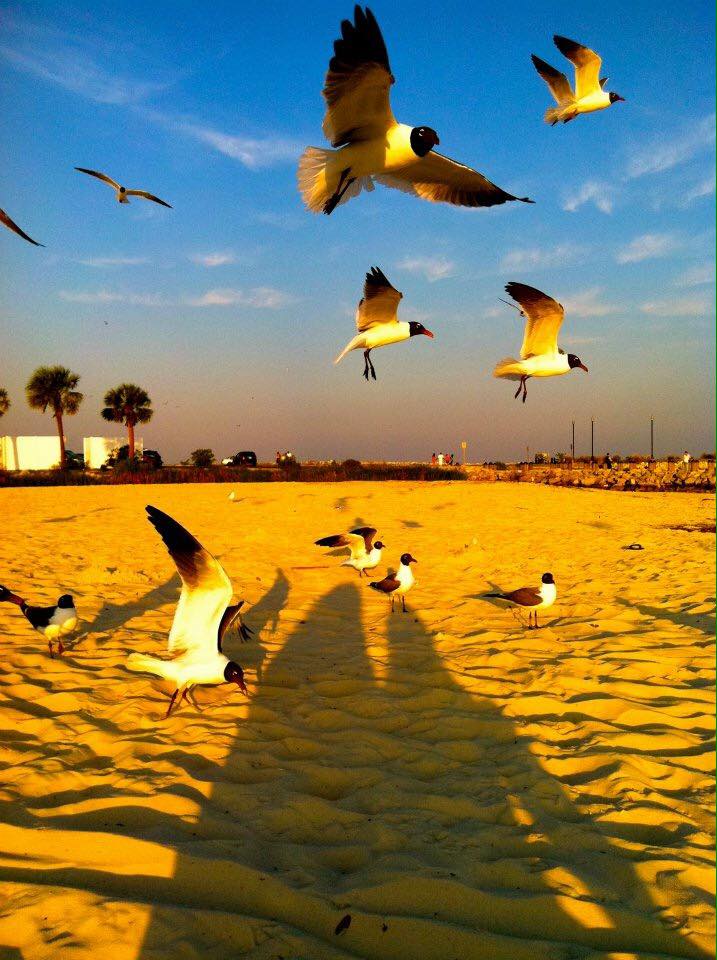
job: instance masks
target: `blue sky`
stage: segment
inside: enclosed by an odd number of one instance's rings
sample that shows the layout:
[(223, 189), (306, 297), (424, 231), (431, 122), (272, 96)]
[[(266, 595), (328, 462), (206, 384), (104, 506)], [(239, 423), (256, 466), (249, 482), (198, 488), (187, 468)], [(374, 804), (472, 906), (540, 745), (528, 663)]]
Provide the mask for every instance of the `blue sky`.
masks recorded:
[[(24, 404), (24, 383), (39, 363), (63, 363), (81, 374), (86, 403), (66, 427), (71, 447), (81, 448), (81, 436), (106, 432), (99, 415), (104, 390), (128, 379), (143, 385), (154, 399), (156, 417), (142, 432), (171, 461), (207, 445), (220, 456), (251, 447), (263, 457), (288, 447), (303, 457), (423, 457), (468, 440), (471, 459), (521, 457), (529, 450), (567, 450), (571, 419), (577, 420), (577, 452), (588, 449), (590, 416), (596, 417), (597, 448), (631, 452), (647, 449), (650, 416), (655, 416), (658, 453), (714, 448), (714, 16), (708, 3), (633, 2), (562, 5), (522, 0), (511, 5), (374, 3), (396, 79), (391, 98), (398, 119), (436, 128), (445, 154), (474, 166), (505, 189), (537, 201), (480, 211), (433, 205), (381, 187), (322, 218), (304, 211), (295, 186), (296, 158), (307, 143), (323, 146), (321, 84), (341, 18), (352, 15), (351, 3), (84, 4), (33, 2), (1, 7), (0, 96), (4, 106), (0, 172), (0, 206), (47, 249), (34, 249), (5, 230), (0, 235), (0, 379), (14, 402), (0, 429), (8, 434), (51, 433), (52, 424)], [(566, 304), (561, 344), (579, 354), (591, 371), (530, 384), (526, 406), (513, 400), (511, 384), (492, 379), (494, 362), (520, 349), (519, 315), (497, 301), (509, 279), (536, 285)], [(627, 102), (555, 129), (541, 122), (550, 95), (529, 61), (533, 52), (563, 70), (567, 65), (551, 42), (556, 31), (590, 45), (603, 55), (603, 71)], [(365, 384), (359, 353), (334, 366), (332, 360), (353, 333), (353, 315), (365, 271), (377, 263), (404, 294), (401, 317), (421, 320), (437, 334), (375, 353), (378, 383)], [(167, 199), (173, 211), (138, 201), (120, 208), (105, 185), (74, 172), (75, 165), (96, 168)]]

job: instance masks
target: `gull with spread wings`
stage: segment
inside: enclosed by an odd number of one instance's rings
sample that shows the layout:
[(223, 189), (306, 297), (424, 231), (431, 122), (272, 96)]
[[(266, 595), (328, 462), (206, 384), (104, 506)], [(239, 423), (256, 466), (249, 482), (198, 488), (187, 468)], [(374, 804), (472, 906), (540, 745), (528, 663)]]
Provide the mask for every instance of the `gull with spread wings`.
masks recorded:
[(143, 198), (161, 205), (168, 208), (172, 209), (171, 205), (162, 200), (156, 196), (146, 191), (125, 188), (108, 176), (102, 173), (85, 168), (75, 167), (75, 170), (94, 177), (110, 185), (116, 191), (116, 200), (122, 204), (127, 204), (130, 202), (128, 197), (133, 196)]
[(336, 40), (322, 92), (327, 105), (322, 131), (335, 150), (308, 147), (301, 158), (298, 170), (298, 187), (309, 210), (329, 214), (339, 205), (358, 195), (362, 189), (373, 191), (374, 181), (433, 202), (444, 202), (465, 207), (487, 207), (515, 200), (534, 202), (506, 192), (475, 170), (434, 151), (440, 140), (434, 129), (427, 126), (412, 127), (398, 122), (392, 113), (389, 92), (394, 80), (381, 31), (371, 10), (356, 5), (353, 23), (345, 19), (341, 25), (341, 37)]
[(44, 245), (34, 240), (28, 235), (6, 214), (4, 210), (0, 209), (0, 222), (9, 229), (34, 246), (44, 247)]
[(179, 523), (155, 507), (146, 506), (147, 516), (162, 538), (182, 580), (182, 588), (168, 640), (168, 658), (164, 659), (133, 653), (126, 659), (129, 670), (153, 674), (171, 682), (174, 686), (166, 716), (170, 715), (178, 696), (180, 704), (194, 686), (234, 683), (248, 696), (241, 665), (227, 658), (222, 651), (223, 639), (230, 628), (235, 625), (244, 641), (252, 632), (242, 623), (240, 611), (244, 601), (231, 605), (233, 593), (231, 582), (220, 563)]
[(546, 111), (544, 120), (553, 126), (560, 121), (567, 123), (580, 114), (602, 110), (617, 102), (625, 99), (617, 93), (603, 90), (608, 78), (599, 76), (602, 62), (600, 56), (590, 49), (574, 41), (555, 34), (553, 39), (558, 49), (575, 66), (575, 90), (573, 90), (566, 76), (534, 54), (531, 58), (538, 73), (548, 86), (557, 104)]
[(343, 547), (350, 547), (350, 556), (342, 562), (341, 566), (350, 566), (359, 572), (359, 577), (363, 577), (364, 571), (372, 570), (379, 564), (385, 544), (379, 540), (374, 541), (377, 532), (375, 528), (366, 526), (353, 529), (349, 533), (327, 536), (315, 541), (315, 545), (332, 548)]
[(575, 354), (565, 352), (558, 347), (558, 333), (564, 317), (564, 308), (560, 303), (537, 289), (521, 283), (509, 282), (504, 289), (520, 306), (515, 307), (526, 320), (524, 337), (519, 360), (511, 357), (503, 359), (495, 368), (494, 377), (521, 381), (514, 398), (519, 398), (522, 390), (524, 403), (527, 396), (527, 380), (531, 377), (546, 377), (562, 375), (577, 367), (588, 373), (587, 368)]
[(364, 370), (363, 375), (368, 382), (370, 372), (371, 377), (376, 381), (376, 373), (370, 357), (371, 350), (406, 340), (417, 335), (424, 335), (432, 339), (434, 334), (417, 321), (399, 321), (397, 315), (398, 304), (404, 295), (394, 288), (378, 267), (373, 267), (366, 275), (364, 286), (364, 295), (358, 305), (356, 316), (357, 335), (352, 338), (336, 359), (334, 363), (339, 363), (349, 352), (361, 348), (364, 352)]

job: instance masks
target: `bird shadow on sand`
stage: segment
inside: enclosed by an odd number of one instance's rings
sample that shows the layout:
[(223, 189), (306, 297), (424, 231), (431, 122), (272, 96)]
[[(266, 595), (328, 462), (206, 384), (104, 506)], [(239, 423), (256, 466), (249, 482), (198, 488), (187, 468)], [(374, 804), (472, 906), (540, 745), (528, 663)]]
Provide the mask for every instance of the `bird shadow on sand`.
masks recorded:
[(615, 602), (621, 606), (637, 610), (642, 616), (656, 620), (666, 620), (678, 626), (699, 630), (713, 640), (715, 636), (716, 618), (714, 613), (692, 613), (689, 608), (677, 611), (638, 603), (622, 598), (617, 598)]
[(78, 642), (87, 634), (115, 631), (125, 626), (129, 621), (150, 611), (154, 611), (158, 607), (176, 600), (181, 584), (178, 574), (174, 573), (164, 583), (152, 588), (143, 596), (138, 599), (119, 604), (105, 603), (91, 622), (82, 624), (78, 633)]
[(289, 594), (290, 582), (281, 568), (277, 568), (273, 584), (257, 603), (242, 612), (245, 623), (252, 631), (252, 635), (246, 643), (241, 643), (235, 630), (225, 639), (224, 651), (228, 657), (236, 659), (244, 666), (250, 667), (256, 670), (258, 683), (263, 677), (263, 665), (267, 656), (267, 649), (262, 640), (269, 633), (274, 634), (278, 626), (281, 612), (285, 605)]

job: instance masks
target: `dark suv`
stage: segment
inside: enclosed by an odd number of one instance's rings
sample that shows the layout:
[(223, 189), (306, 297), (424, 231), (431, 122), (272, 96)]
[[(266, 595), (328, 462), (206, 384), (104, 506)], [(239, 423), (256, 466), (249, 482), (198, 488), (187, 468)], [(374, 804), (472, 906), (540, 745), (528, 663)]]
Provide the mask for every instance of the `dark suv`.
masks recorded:
[(234, 466), (257, 467), (257, 457), (255, 452), (251, 451), (240, 451), (231, 458), (230, 459), (230, 465)]

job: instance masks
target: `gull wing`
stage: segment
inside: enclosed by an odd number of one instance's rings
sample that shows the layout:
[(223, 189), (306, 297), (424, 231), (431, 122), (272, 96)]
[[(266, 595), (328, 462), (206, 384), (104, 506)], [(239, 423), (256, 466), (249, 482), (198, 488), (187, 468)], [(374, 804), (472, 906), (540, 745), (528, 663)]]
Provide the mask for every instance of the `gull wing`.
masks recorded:
[(39, 243), (26, 234), (5, 212), (4, 210), (0, 209), (0, 221), (9, 229), (33, 245), (41, 247), (45, 246)]
[(222, 646), (224, 637), (229, 631), (238, 621), (240, 625), (239, 627), (240, 633), (242, 628), (241, 614), (241, 610), (244, 604), (243, 600), (236, 604), (228, 606), (222, 616), (218, 629), (217, 646), (220, 653), (222, 652)]
[(574, 64), (576, 75), (576, 98), (581, 99), (586, 96), (601, 91), (600, 78), (601, 58), (592, 50), (574, 41), (556, 34), (553, 39), (561, 53)]
[(363, 539), (366, 553), (370, 553), (373, 545), (374, 538), (377, 532), (376, 528), (372, 528), (367, 526), (352, 529), (349, 534), (359, 536)]
[(502, 598), (513, 602), (522, 606), (534, 606), (542, 603), (542, 598), (540, 594), (535, 588), (529, 587), (523, 587), (501, 595)]
[(120, 185), (110, 177), (100, 172), (85, 168), (74, 167), (76, 171), (81, 172), (94, 177), (108, 184), (119, 191)]
[(359, 303), (356, 315), (356, 323), (358, 332), (362, 332), (376, 325), (394, 322), (398, 322), (397, 309), (403, 294), (395, 289), (378, 267), (373, 267), (366, 275), (363, 298)]
[(222, 618), (232, 598), (232, 586), (222, 566), (183, 526), (166, 514), (152, 506), (146, 506), (148, 518), (156, 528), (174, 561), (182, 581), (182, 589), (169, 636), (169, 652), (176, 654), (182, 651), (211, 654), (215, 652)]
[(137, 196), (149, 200), (166, 207), (172, 209), (171, 205), (146, 191), (138, 190), (126, 190), (126, 195), (131, 196)]
[(519, 305), (526, 319), (525, 333), (520, 355), (523, 360), (529, 356), (558, 353), (558, 333), (563, 320), (564, 310), (561, 304), (536, 288), (521, 283), (509, 282), (504, 289)]
[(459, 206), (476, 207), (488, 207), (516, 200), (528, 203), (535, 202), (526, 197), (520, 198), (506, 192), (475, 170), (432, 150), (424, 157), (398, 170), (394, 170), (389, 174), (374, 175), (374, 179), (386, 186), (402, 190), (432, 202), (444, 202)]
[(354, 14), (354, 23), (345, 19), (341, 25), (341, 37), (334, 42), (334, 55), (330, 61), (322, 92), (328, 108), (323, 123), (323, 133), (335, 148), (350, 142), (374, 139), (383, 136), (396, 122), (391, 109), (389, 91), (394, 79), (390, 70), (387, 51), (380, 29), (372, 12), (357, 5)]
[(389, 574), (380, 581), (370, 583), (371, 588), (389, 594), (395, 591), (400, 585), (400, 581), (393, 575)]
[(538, 73), (548, 86), (557, 104), (562, 105), (567, 101), (571, 101), (575, 99), (572, 88), (565, 74), (561, 73), (546, 62), (535, 55), (531, 55), (532, 61)]
[(352, 559), (356, 559), (363, 556), (368, 550), (366, 546), (366, 536), (362, 531), (371, 531), (371, 538), (375, 535), (376, 531), (371, 528), (360, 528), (350, 533), (328, 536), (315, 541), (315, 545), (332, 548), (343, 547), (349, 547)]

